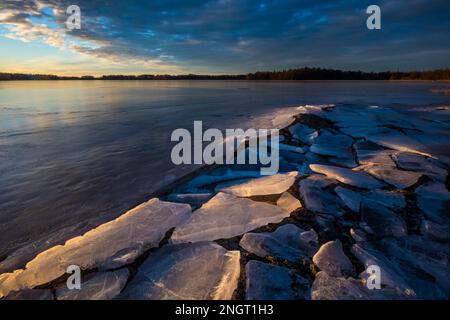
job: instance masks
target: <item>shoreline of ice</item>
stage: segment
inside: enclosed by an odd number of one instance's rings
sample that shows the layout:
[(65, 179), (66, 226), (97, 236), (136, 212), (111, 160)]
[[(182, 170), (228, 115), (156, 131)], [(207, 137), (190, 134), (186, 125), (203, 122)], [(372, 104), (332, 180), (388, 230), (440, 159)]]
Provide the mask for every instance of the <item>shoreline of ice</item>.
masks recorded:
[[(450, 198), (448, 172), (450, 165), (450, 111), (444, 108), (404, 110), (386, 108), (316, 105), (290, 108), (263, 116), (282, 128), (285, 148), (281, 151), (281, 175), (290, 172), (298, 172), (293, 180), (282, 186), (277, 179), (257, 178), (255, 166), (238, 167), (212, 166), (200, 170), (209, 178), (192, 189), (188, 180), (201, 179), (200, 172), (193, 173), (160, 195), (160, 199), (187, 203), (178, 205), (167, 201), (168, 211), (163, 214), (154, 197), (147, 208), (137, 207), (118, 217), (124, 220), (134, 211), (141, 218), (118, 227), (120, 237), (116, 239), (116, 233), (104, 233), (115, 220), (101, 224), (81, 236), (44, 251), (34, 258), (28, 259), (32, 253), (22, 250), (0, 262), (0, 297), (20, 298), (31, 297), (62, 298), (65, 264), (78, 264), (85, 270), (86, 290), (78, 297), (106, 299), (119, 298), (172, 298), (276, 299), (281, 286), (286, 289), (277, 298), (302, 299), (441, 299), (450, 297), (450, 252), (447, 247), (450, 240)], [(386, 273), (382, 280), (383, 290), (370, 292), (365, 285), (366, 277), (361, 267), (377, 263)], [(207, 272), (210, 276), (197, 285), (191, 281), (200, 275), (200, 269), (188, 267), (196, 259), (200, 266), (203, 259), (218, 267)], [(177, 253), (174, 259), (158, 261), (159, 273), (145, 267), (157, 262), (146, 262), (162, 250)], [(288, 245), (283, 226), (299, 227), (290, 229), (289, 237), (298, 237), (300, 242)], [(161, 215), (177, 215), (175, 208), (183, 206), (181, 217), (169, 223)], [(274, 277), (264, 277), (258, 272), (262, 268)], [(176, 281), (166, 272), (167, 268), (173, 268)], [(98, 255), (105, 243), (111, 244), (108, 250)], [(138, 269), (139, 278), (125, 270)], [(262, 265), (252, 263), (255, 253)], [(150, 242), (141, 240), (157, 232)], [(411, 264), (419, 275), (408, 272)], [(215, 189), (223, 182), (227, 182), (227, 187)], [(141, 255), (149, 255), (142, 265)], [(252, 240), (240, 243), (254, 233)], [(88, 235), (98, 233), (94, 240)], [(28, 261), (24, 270), (19, 266)], [(110, 273), (124, 270), (120, 275)], [(241, 181), (246, 175), (250, 180)], [(291, 261), (282, 260), (286, 255)]]

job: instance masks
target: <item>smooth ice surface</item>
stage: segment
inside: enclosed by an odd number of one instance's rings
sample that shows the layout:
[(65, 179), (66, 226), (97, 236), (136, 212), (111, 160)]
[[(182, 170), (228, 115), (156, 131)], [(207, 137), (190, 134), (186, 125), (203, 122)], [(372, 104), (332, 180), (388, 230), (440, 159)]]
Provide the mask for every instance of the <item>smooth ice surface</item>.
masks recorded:
[(277, 206), (278, 206), (288, 212), (292, 212), (302, 207), (301, 203), (298, 199), (288, 192), (284, 192), (277, 201)]
[(56, 289), (56, 300), (110, 300), (117, 297), (127, 282), (129, 275), (128, 269), (121, 269), (113, 272), (102, 272), (97, 274), (92, 278), (86, 281), (82, 281), (81, 289), (76, 289), (74, 290), (68, 289), (65, 283), (60, 287)]
[(305, 231), (291, 224), (283, 225), (273, 232), (267, 233), (246, 233), (242, 238), (239, 244), (242, 248), (260, 257), (265, 257), (270, 256), (282, 260), (287, 260), (291, 262), (298, 262), (304, 258), (309, 258), (318, 250), (318, 234), (313, 230)]
[(314, 255), (313, 260), (314, 264), (322, 271), (326, 272), (332, 276), (347, 276), (352, 275), (355, 271), (353, 266), (348, 257), (344, 254), (342, 247), (342, 243), (338, 240), (330, 241), (322, 245), (317, 253)]
[(214, 243), (206, 242), (191, 244), (169, 245), (151, 253), (147, 259), (140, 267), (137, 274), (129, 284), (121, 296), (120, 299), (143, 300), (230, 300), (237, 286), (240, 270), (240, 251), (229, 251)]
[(291, 270), (287, 268), (268, 264), (253, 260), (251, 260), (246, 265), (246, 300), (286, 300), (307, 299), (306, 289), (300, 289), (307, 284), (307, 280), (297, 275)]
[[(69, 240), (63, 245), (53, 247), (41, 253), (26, 265), (25, 269), (20, 269), (13, 272), (0, 275), (0, 297), (11, 291), (15, 291), (26, 288), (30, 288), (47, 283), (63, 275), (69, 265), (76, 265), (83, 269), (89, 269), (102, 266), (104, 264), (118, 266), (122, 264), (131, 262), (141, 253), (150, 248), (157, 246), (168, 230), (180, 224), (186, 220), (191, 212), (190, 205), (164, 202), (154, 198), (127, 212), (118, 218), (102, 225), (78, 237)], [(126, 261), (120, 259), (115, 264), (114, 257), (121, 257), (130, 250), (133, 252)]]
[(372, 177), (364, 173), (345, 168), (333, 166), (314, 164), (310, 165), (311, 170), (325, 175), (330, 178), (335, 179), (345, 184), (356, 187), (360, 188), (371, 189), (381, 188), (383, 186), (381, 182), (378, 181)]
[(299, 192), (306, 209), (313, 211), (337, 216), (341, 216), (343, 203), (337, 195), (325, 189), (332, 185), (335, 181), (332, 180), (320, 175), (312, 175), (299, 181)]
[(171, 241), (175, 243), (204, 241), (209, 240), (225, 239), (240, 235), (244, 233), (268, 224), (281, 222), (284, 218), (288, 217), (290, 213), (276, 206), (266, 203), (253, 201), (249, 199), (240, 198), (230, 194), (220, 192), (199, 209), (193, 212), (189, 219), (183, 224), (176, 228), (172, 236)]
[(418, 206), (425, 214), (429, 219), (437, 223), (450, 223), (450, 193), (446, 187), (443, 183), (435, 182), (429, 182), (425, 184), (418, 187), (415, 191), (417, 198), (417, 202)]
[(283, 174), (277, 174), (273, 175), (250, 180), (242, 183), (237, 183), (221, 184), (216, 187), (216, 192), (223, 192), (231, 194), (236, 196), (243, 197), (247, 197), (260, 195), (264, 195), (279, 194), (284, 192), (290, 188), (294, 184), (295, 180), (298, 175), (298, 172), (294, 171), (289, 173)]

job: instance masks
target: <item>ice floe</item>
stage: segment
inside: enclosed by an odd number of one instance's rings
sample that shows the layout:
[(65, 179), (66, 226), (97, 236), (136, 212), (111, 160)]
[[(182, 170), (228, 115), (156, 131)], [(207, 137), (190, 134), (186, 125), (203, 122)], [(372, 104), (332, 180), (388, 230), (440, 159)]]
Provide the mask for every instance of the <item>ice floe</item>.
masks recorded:
[(338, 167), (334, 166), (323, 165), (317, 164), (311, 164), (309, 168), (315, 172), (323, 174), (330, 178), (335, 179), (340, 182), (352, 186), (360, 188), (369, 189), (375, 189), (383, 187), (383, 184), (374, 178), (364, 173), (345, 168)]
[(221, 184), (216, 187), (216, 192), (223, 192), (231, 194), (236, 196), (243, 197), (248, 197), (253, 196), (264, 195), (279, 194), (284, 192), (290, 188), (294, 183), (298, 175), (298, 172), (294, 171), (289, 173), (283, 174), (277, 174), (247, 181), (232, 182)]
[(332, 276), (349, 276), (354, 274), (355, 270), (352, 264), (348, 258), (343, 251), (342, 244), (338, 239), (334, 241), (330, 241), (322, 245), (317, 253), (314, 255), (313, 260), (314, 264), (322, 271), (326, 272)]
[(369, 173), (373, 176), (388, 183), (389, 184), (399, 189), (404, 189), (410, 187), (418, 182), (419, 179), (422, 175), (422, 173), (409, 171), (400, 170), (394, 165), (376, 164), (378, 165), (365, 165), (358, 168), (362, 170)]
[(146, 300), (230, 300), (237, 286), (240, 270), (240, 251), (229, 251), (214, 243), (208, 242), (201, 242), (193, 244), (169, 245), (151, 253), (139, 269), (136, 275), (123, 292), (119, 298), (123, 299)]
[(305, 231), (291, 224), (280, 226), (276, 231), (268, 233), (246, 233), (242, 238), (239, 244), (244, 249), (260, 257), (265, 257), (270, 256), (282, 260), (286, 260), (294, 263), (298, 262), (302, 259), (309, 258), (318, 250), (318, 234), (313, 230)]
[(129, 275), (129, 270), (125, 268), (116, 271), (99, 273), (87, 281), (82, 281), (82, 285), (80, 289), (68, 289), (65, 283), (56, 289), (56, 300), (110, 300), (117, 297), (127, 282)]
[(403, 298), (391, 290), (387, 289), (379, 290), (369, 290), (365, 285), (364, 281), (355, 278), (335, 277), (330, 275), (324, 271), (320, 271), (316, 276), (311, 289), (311, 299), (314, 300), (383, 300), (398, 299)]
[(299, 181), (299, 192), (304, 204), (305, 208), (311, 211), (328, 214), (336, 216), (341, 216), (343, 203), (337, 195), (325, 189), (333, 185), (335, 181), (319, 175), (312, 175)]
[(304, 287), (308, 284), (307, 280), (294, 273), (294, 271), (287, 268), (268, 264), (253, 260), (251, 260), (246, 265), (246, 300), (288, 300), (307, 299), (307, 291)]
[[(166, 202), (154, 198), (129, 211), (118, 218), (102, 225), (78, 237), (69, 240), (63, 245), (53, 247), (39, 254), (22, 269), (0, 275), (0, 297), (5, 295), (12, 291), (35, 287), (49, 282), (65, 274), (67, 266), (76, 265), (83, 269), (89, 269), (106, 265), (116, 267), (131, 262), (144, 251), (158, 245), (168, 230), (184, 222), (192, 211), (189, 205)], [(123, 259), (124, 255), (128, 259)]]
[(434, 159), (427, 158), (423, 156), (411, 153), (403, 152), (398, 152), (393, 154), (393, 158), (399, 168), (406, 170), (417, 172), (421, 172), (425, 174), (431, 178), (444, 183), (447, 176), (447, 170), (444, 169), (437, 165)]
[(286, 211), (291, 213), (292, 212), (302, 207), (301, 203), (298, 199), (288, 192), (284, 192), (277, 201), (277, 206), (278, 206)]
[(297, 123), (289, 128), (289, 130), (292, 136), (296, 139), (307, 145), (311, 145), (318, 136), (319, 135), (318, 131), (307, 126), (303, 124)]
[(352, 156), (352, 152), (351, 147), (353, 143), (353, 139), (348, 136), (326, 130), (323, 130), (318, 137), (314, 140), (314, 144), (311, 146), (310, 151), (317, 154), (325, 156), (331, 156), (341, 158), (346, 158)]
[(336, 193), (338, 195), (348, 208), (357, 213), (359, 212), (361, 203), (361, 198), (362, 200), (361, 194), (355, 191), (338, 186), (334, 190)]
[(383, 206), (378, 202), (373, 201), (369, 200), (363, 200), (361, 208), (361, 220), (364, 222), (366, 231), (372, 234), (376, 237), (380, 237), (390, 236), (399, 237), (407, 235), (407, 229), (406, 224), (404, 220), (389, 209)]
[(417, 196), (417, 203), (418, 207), (422, 210), (429, 219), (437, 223), (449, 223), (450, 219), (450, 193), (446, 187), (443, 183), (435, 182), (428, 182), (415, 189), (415, 192)]
[(290, 213), (277, 206), (244, 198), (240, 198), (230, 194), (220, 192), (199, 209), (193, 212), (189, 219), (183, 224), (176, 228), (171, 239), (172, 243), (193, 242), (209, 240), (225, 239), (240, 235), (244, 233), (268, 224), (281, 222), (284, 218), (288, 217)]

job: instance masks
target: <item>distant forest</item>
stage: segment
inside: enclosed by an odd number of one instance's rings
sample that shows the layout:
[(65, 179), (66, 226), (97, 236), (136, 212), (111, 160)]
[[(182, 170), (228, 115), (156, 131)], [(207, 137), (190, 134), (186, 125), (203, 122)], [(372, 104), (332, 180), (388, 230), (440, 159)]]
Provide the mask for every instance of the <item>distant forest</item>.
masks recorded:
[(301, 68), (299, 69), (292, 69), (280, 71), (275, 71), (257, 72), (244, 75), (195, 75), (195, 74), (181, 75), (104, 75), (100, 77), (86, 76), (77, 77), (35, 74), (0, 73), (0, 80), (450, 80), (450, 69), (443, 69), (427, 71), (395, 72), (388, 71), (384, 72), (343, 71), (339, 70), (316, 68)]

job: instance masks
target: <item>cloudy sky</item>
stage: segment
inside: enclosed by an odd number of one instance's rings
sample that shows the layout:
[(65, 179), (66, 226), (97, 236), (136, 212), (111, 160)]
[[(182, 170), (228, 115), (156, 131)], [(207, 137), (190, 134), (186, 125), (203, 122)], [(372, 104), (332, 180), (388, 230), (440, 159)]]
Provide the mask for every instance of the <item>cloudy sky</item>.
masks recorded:
[[(417, 70), (450, 67), (450, 0), (348, 0), (265, 0), (257, 1), (235, 0), (143, 0), (139, 1), (75, 0), (34, 0), (24, 1), (0, 0), (0, 72), (50, 73), (63, 75), (168, 73), (172, 74), (189, 73), (230, 74), (308, 66), (371, 71), (392, 70)], [(382, 30), (367, 30), (366, 25), (366, 9), (371, 3), (381, 7)], [(69, 31), (65, 26), (67, 6), (74, 4), (81, 8), (81, 29)]]

